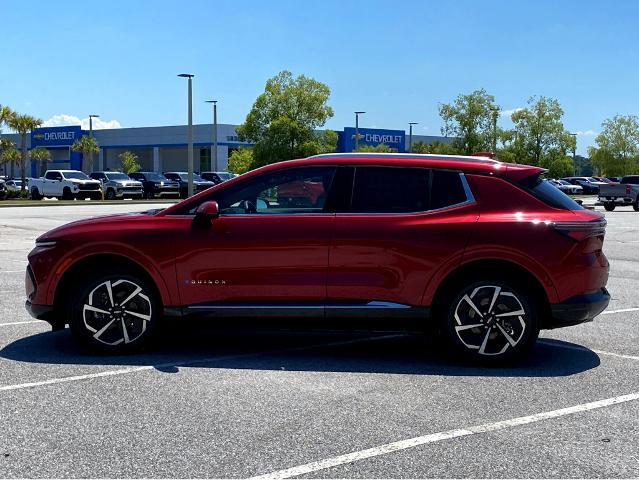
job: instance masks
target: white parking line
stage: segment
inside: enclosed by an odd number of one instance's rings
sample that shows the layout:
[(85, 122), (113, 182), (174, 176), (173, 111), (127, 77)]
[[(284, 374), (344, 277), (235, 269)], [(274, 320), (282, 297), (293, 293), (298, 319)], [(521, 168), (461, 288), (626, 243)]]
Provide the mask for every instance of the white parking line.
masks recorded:
[(541, 339), (537, 342), (547, 345), (555, 347), (573, 350), (582, 351), (591, 351), (597, 354), (633, 360), (639, 360), (639, 356), (635, 356), (599, 350), (591, 349), (584, 347), (576, 345), (569, 345), (557, 343), (557, 341), (553, 341), (553, 339)]
[(605, 311), (601, 313), (599, 314), (601, 315), (614, 314), (619, 313), (630, 312), (639, 311), (639, 307), (631, 307), (633, 308), (629, 308), (614, 310)]
[(46, 323), (45, 321), (41, 320), (34, 320), (30, 321), (10, 322), (4, 323), (0, 323), (0, 327), (4, 326), (17, 325), (27, 324), (42, 323)]
[(235, 359), (256, 357), (298, 351), (360, 343), (371, 341), (384, 340), (406, 336), (405, 334), (394, 334), (341, 341), (297, 347), (243, 354), (213, 357), (152, 365), (135, 366), (114, 370), (82, 375), (56, 378), (34, 382), (10, 385), (0, 386), (0, 391), (6, 391), (24, 389), (36, 387), (91, 379), (96, 378), (120, 375), (150, 370), (193, 365), (218, 361), (225, 361)]
[(307, 475), (314, 472), (370, 458), (441, 441), (455, 438), (502, 430), (546, 420), (606, 407), (627, 402), (639, 400), (639, 393), (630, 394), (573, 406), (566, 408), (520, 417), (513, 418), (508, 420), (430, 434), (390, 443), (371, 448), (329, 458), (290, 468), (252, 477), (248, 480), (285, 479), (302, 475)]
[(25, 269), (19, 270), (0, 270), (0, 273), (24, 273), (26, 269), (26, 266)]

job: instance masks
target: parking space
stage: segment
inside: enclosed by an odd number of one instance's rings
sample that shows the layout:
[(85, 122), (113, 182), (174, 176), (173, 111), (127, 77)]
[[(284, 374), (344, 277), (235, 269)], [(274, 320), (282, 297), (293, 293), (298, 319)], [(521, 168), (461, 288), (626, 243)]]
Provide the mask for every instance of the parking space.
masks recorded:
[(480, 368), (463, 364), (421, 336), (399, 332), (259, 330), (244, 331), (203, 322), (191, 323), (183, 331), (171, 326), (152, 351), (132, 356), (91, 356), (74, 346), (68, 331), (50, 332), (47, 324), (33, 320), (24, 309), (23, 279), (27, 253), (40, 233), (63, 223), (93, 215), (155, 208), (162, 205), (91, 205), (0, 209), (0, 447), (0, 477), (250, 477), (269, 474), (275, 478), (500, 477), (639, 477), (639, 332), (639, 213), (626, 209), (609, 212), (605, 251), (611, 262), (609, 289), (613, 298), (608, 311), (589, 324), (546, 332), (525, 364), (509, 368)]

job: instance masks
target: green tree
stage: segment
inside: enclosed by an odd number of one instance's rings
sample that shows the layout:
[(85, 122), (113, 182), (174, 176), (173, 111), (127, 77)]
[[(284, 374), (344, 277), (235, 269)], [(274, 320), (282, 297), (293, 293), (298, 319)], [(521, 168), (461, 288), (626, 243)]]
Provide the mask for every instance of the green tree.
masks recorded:
[(252, 148), (243, 147), (236, 150), (233, 150), (228, 160), (228, 170), (233, 173), (240, 174), (244, 173), (252, 169), (254, 164), (253, 159), (253, 155)]
[(14, 113), (8, 106), (0, 105), (0, 131), (1, 133), (1, 128), (3, 124), (8, 124), (9, 119), (14, 115)]
[(562, 156), (553, 160), (548, 167), (548, 171), (547, 176), (550, 178), (560, 178), (573, 175), (574, 169), (572, 158), (568, 156)]
[(375, 145), (368, 145), (364, 144), (358, 145), (357, 152), (364, 152), (385, 153), (391, 153), (396, 152), (396, 150), (383, 143)]
[[(42, 120), (25, 114), (20, 114), (14, 113), (9, 117), (8, 122), (9, 127), (20, 135), (21, 139), (21, 155), (20, 162), (22, 186), (22, 190), (26, 189), (26, 173), (27, 151), (27, 135), (34, 129), (42, 125)], [(13, 161), (11, 164), (11, 174), (13, 177)]]
[(439, 114), (443, 121), (441, 132), (444, 136), (451, 136), (456, 137), (453, 143), (460, 153), (469, 154), (481, 151), (491, 151), (494, 135), (495, 120), (499, 114), (500, 108), (495, 102), (494, 96), (488, 94), (483, 88), (466, 95), (459, 95), (452, 104), (439, 104)]
[(7, 142), (11, 144), (3, 149), (0, 155), (0, 161), (3, 165), (8, 163), (12, 172), (13, 172), (13, 165), (18, 162), (19, 162), (20, 158), (20, 153), (11, 142)]
[(40, 172), (42, 171), (42, 162), (50, 160), (50, 152), (44, 147), (39, 146), (30, 150), (29, 155), (31, 159), (36, 161), (38, 165), (37, 171)]
[(448, 143), (444, 143), (437, 141), (430, 143), (419, 141), (412, 144), (413, 153), (424, 154), (436, 154), (453, 155), (461, 153), (456, 146), (452, 144)]
[(595, 139), (596, 147), (590, 147), (589, 152), (593, 165), (602, 173), (609, 176), (621, 176), (636, 173), (639, 168), (639, 117), (632, 115), (618, 115), (606, 120), (602, 123), (602, 129)]
[(138, 156), (133, 153), (134, 152), (129, 151), (125, 151), (118, 156), (121, 162), (121, 166), (124, 173), (128, 174), (133, 173), (139, 171), (141, 167), (137, 160), (138, 160)]
[(257, 97), (243, 124), (236, 128), (239, 139), (255, 143), (252, 151), (254, 167), (285, 160), (305, 156), (309, 151), (320, 152), (329, 144), (317, 130), (324, 125), (327, 120), (333, 116), (333, 109), (326, 104), (331, 93), (328, 86), (314, 79), (301, 75), (294, 77), (287, 71), (283, 71), (266, 82), (265, 91)]
[[(92, 135), (86, 134), (75, 140), (71, 148), (73, 150), (82, 153), (84, 162), (84, 157), (90, 154), (94, 154), (99, 153), (99, 145), (96, 139)], [(81, 164), (81, 171), (83, 168), (83, 161)], [(89, 167), (93, 169), (93, 164)]]
[(557, 99), (533, 96), (529, 98), (527, 107), (514, 112), (511, 116), (515, 128), (507, 134), (512, 140), (506, 150), (513, 154), (518, 162), (541, 166), (548, 168), (560, 158), (565, 156), (568, 151), (574, 149), (576, 139), (566, 131), (561, 120), (564, 113)]

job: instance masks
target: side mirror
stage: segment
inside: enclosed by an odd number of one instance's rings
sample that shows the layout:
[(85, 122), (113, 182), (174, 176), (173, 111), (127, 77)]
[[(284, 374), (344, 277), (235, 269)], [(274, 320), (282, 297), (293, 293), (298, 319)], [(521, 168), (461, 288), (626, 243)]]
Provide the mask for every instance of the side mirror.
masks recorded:
[(194, 222), (203, 225), (210, 225), (211, 221), (218, 217), (219, 217), (219, 207), (217, 201), (208, 201), (201, 204), (197, 209), (195, 215)]

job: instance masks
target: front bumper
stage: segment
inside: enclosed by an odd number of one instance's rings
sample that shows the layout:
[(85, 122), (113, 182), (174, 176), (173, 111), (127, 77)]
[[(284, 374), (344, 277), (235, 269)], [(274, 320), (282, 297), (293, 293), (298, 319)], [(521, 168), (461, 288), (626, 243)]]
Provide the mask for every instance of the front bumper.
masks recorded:
[(551, 320), (543, 327), (549, 329), (575, 325), (593, 320), (593, 318), (599, 314), (608, 306), (610, 299), (610, 295), (606, 289), (603, 288), (598, 291), (593, 293), (582, 295), (578, 295), (559, 303), (550, 305), (551, 315)]

